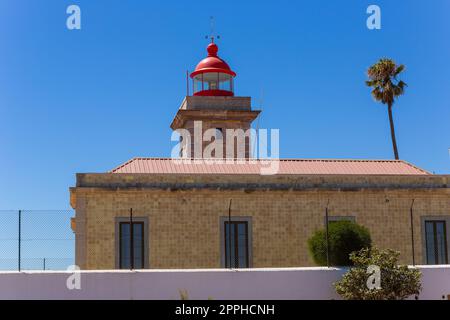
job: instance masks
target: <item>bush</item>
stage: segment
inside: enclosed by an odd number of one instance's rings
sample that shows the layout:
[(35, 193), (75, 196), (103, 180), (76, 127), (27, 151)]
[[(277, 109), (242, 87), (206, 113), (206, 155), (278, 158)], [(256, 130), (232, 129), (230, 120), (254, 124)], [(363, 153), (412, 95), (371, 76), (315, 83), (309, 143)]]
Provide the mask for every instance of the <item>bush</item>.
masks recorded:
[[(379, 250), (375, 248), (370, 249), (366, 249), (351, 254), (350, 258), (353, 262), (355, 266), (348, 271), (339, 282), (335, 283), (336, 292), (344, 299), (351, 300), (401, 300), (413, 295), (418, 295), (421, 290), (421, 272), (417, 269), (410, 269), (406, 266), (398, 266), (398, 260), (400, 253), (392, 250)], [(368, 284), (373, 284), (371, 277), (375, 275), (368, 271), (369, 266), (375, 266), (379, 268), (379, 288), (374, 287), (370, 288)]]
[[(331, 265), (336, 266), (351, 266), (352, 263), (349, 257), (350, 253), (371, 246), (371, 239), (368, 229), (351, 221), (336, 221), (329, 224), (329, 260)], [(322, 266), (327, 265), (326, 252), (326, 230), (318, 230), (308, 241), (309, 251), (315, 263)]]

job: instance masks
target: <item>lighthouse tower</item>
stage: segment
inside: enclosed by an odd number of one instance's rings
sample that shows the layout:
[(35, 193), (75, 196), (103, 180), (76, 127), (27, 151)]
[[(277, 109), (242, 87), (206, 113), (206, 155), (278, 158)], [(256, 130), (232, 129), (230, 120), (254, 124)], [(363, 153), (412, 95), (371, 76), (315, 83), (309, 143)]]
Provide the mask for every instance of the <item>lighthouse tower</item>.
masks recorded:
[[(236, 97), (234, 80), (236, 74), (223, 59), (218, 56), (219, 49), (212, 36), (211, 42), (207, 47), (207, 57), (200, 61), (190, 76), (192, 80), (193, 94), (185, 97), (171, 125), (172, 130), (184, 129), (190, 133), (190, 139), (181, 140), (181, 157), (194, 158), (211, 157), (204, 154), (210, 154), (204, 150), (217, 138), (223, 144), (224, 152), (210, 155), (214, 158), (222, 157), (233, 158), (247, 158), (251, 156), (249, 131), (252, 121), (256, 119), (261, 111), (251, 109), (251, 97)], [(215, 133), (213, 137), (204, 133), (209, 129), (213, 129)]]

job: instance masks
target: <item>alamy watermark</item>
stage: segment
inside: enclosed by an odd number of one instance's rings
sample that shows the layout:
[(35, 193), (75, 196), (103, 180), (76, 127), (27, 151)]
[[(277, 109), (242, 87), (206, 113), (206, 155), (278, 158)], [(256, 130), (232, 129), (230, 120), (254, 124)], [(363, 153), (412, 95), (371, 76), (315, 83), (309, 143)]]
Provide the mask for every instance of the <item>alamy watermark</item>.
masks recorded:
[(69, 7), (68, 5), (66, 12), (69, 16), (66, 21), (66, 25), (69, 30), (80, 30), (81, 28), (81, 10), (79, 6), (77, 5), (70, 5)]
[(366, 13), (371, 15), (367, 18), (366, 24), (368, 29), (371, 30), (380, 30), (381, 28), (381, 8), (377, 5), (369, 5), (367, 9)]
[[(379, 5), (372, 4), (367, 7), (366, 13), (370, 15), (366, 21), (366, 25), (369, 30), (381, 30), (381, 9)], [(66, 13), (70, 15), (69, 16), (66, 21), (66, 25), (69, 30), (81, 30), (81, 8), (77, 5), (71, 5), (67, 7)]]
[(229, 163), (245, 164), (258, 164), (261, 175), (273, 175), (278, 173), (279, 169), (279, 129), (262, 129), (256, 130), (251, 128), (246, 130), (240, 128), (234, 129), (226, 129), (210, 128), (203, 130), (203, 121), (194, 121), (194, 126), (190, 130), (186, 129), (177, 129), (172, 133), (171, 140), (178, 143), (172, 148), (171, 157), (175, 164), (203, 163), (209, 165)]
[(368, 289), (371, 290), (375, 289), (377, 290), (381, 289), (381, 271), (379, 266), (373, 265), (369, 265), (365, 273), (370, 274), (366, 283)]
[(68, 290), (81, 290), (81, 271), (80, 267), (76, 265), (72, 265), (67, 268), (67, 272), (68, 271), (72, 273), (66, 280), (66, 286)]

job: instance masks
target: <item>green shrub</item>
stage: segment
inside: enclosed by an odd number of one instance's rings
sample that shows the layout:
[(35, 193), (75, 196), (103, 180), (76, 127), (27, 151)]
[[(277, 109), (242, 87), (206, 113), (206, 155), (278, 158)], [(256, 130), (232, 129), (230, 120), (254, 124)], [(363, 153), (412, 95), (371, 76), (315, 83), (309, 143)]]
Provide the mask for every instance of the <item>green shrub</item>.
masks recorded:
[[(421, 290), (421, 272), (417, 269), (397, 265), (400, 253), (392, 250), (378, 250), (377, 248), (367, 249), (352, 253), (350, 257), (355, 266), (344, 275), (341, 280), (334, 284), (336, 291), (343, 299), (352, 300), (397, 300), (404, 299), (412, 295), (418, 295)], [(371, 285), (375, 273), (368, 271), (370, 266), (379, 268), (376, 276), (379, 277), (378, 288)]]
[[(371, 247), (371, 238), (368, 229), (351, 221), (335, 221), (330, 223), (329, 224), (329, 257), (330, 265), (337, 266), (351, 266), (352, 263), (349, 257), (350, 253), (354, 251), (358, 251), (363, 248)], [(319, 230), (314, 233), (312, 237), (308, 241), (308, 245), (309, 251), (314, 261), (318, 265), (323, 266), (327, 265), (326, 250), (326, 230)]]

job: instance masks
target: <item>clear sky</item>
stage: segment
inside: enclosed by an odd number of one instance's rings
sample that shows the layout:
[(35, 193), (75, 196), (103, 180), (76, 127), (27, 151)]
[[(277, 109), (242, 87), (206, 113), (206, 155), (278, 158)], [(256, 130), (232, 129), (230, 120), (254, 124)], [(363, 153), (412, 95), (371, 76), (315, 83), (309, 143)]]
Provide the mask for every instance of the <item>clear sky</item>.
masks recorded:
[[(238, 74), (235, 85), (237, 95), (252, 96), (254, 107), (263, 109), (259, 128), (280, 128), (280, 155), (284, 158), (343, 158), (388, 159), (392, 157), (387, 109), (374, 101), (364, 83), (366, 68), (381, 57), (389, 57), (408, 67), (402, 78), (410, 86), (394, 107), (394, 113), (400, 157), (425, 169), (439, 173), (450, 173), (450, 75), (450, 0), (404, 0), (252, 1), (39, 0), (0, 0), (0, 209), (69, 209), (69, 187), (74, 185), (76, 172), (105, 172), (135, 156), (169, 157), (172, 148), (170, 123), (185, 94), (185, 72), (194, 68), (197, 62), (205, 56), (210, 15), (215, 16), (220, 54)], [(82, 12), (82, 30), (72, 32), (66, 28), (66, 8), (72, 4), (80, 5)], [(382, 29), (371, 31), (366, 28), (366, 8), (371, 4), (380, 5), (382, 12)]]

